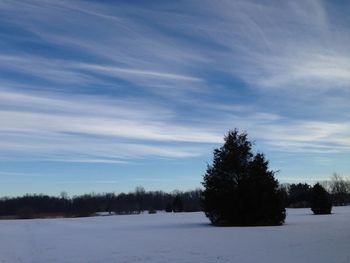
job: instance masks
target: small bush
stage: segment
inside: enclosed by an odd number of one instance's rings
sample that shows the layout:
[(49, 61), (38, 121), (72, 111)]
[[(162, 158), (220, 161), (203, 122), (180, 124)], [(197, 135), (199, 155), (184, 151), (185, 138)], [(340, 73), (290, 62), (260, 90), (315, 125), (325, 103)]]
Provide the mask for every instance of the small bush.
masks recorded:
[(312, 189), (311, 200), (311, 210), (312, 210), (314, 214), (330, 214), (332, 209), (332, 205), (329, 194), (328, 193), (319, 183), (316, 183)]

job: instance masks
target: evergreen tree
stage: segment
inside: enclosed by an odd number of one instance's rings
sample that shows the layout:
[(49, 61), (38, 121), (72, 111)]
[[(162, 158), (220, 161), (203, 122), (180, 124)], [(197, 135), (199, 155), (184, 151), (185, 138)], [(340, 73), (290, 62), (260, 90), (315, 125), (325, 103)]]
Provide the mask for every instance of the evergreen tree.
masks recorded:
[(278, 188), (278, 182), (274, 177), (274, 172), (268, 169), (268, 163), (263, 154), (259, 153), (255, 155), (252, 152), (252, 143), (248, 141), (246, 133), (240, 133), (236, 130), (230, 131), (224, 139), (226, 143), (220, 148), (214, 150), (213, 164), (208, 167), (202, 183), (204, 187), (202, 205), (206, 215), (214, 225), (279, 225), (283, 223), (285, 218), (285, 212), (282, 195)]
[(288, 206), (290, 207), (297, 208), (310, 207), (311, 190), (311, 186), (305, 183), (299, 183), (297, 184), (291, 184), (289, 187), (289, 195)]
[(319, 183), (316, 183), (312, 189), (311, 204), (311, 210), (312, 210), (314, 214), (330, 214), (331, 212), (332, 206), (329, 194), (328, 193)]

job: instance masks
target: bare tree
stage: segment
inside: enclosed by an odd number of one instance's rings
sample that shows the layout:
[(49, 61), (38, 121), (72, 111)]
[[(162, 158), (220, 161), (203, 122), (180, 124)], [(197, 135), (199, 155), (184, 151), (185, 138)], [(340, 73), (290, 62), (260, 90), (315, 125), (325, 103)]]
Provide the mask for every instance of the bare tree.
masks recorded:
[(349, 189), (349, 183), (345, 181), (343, 177), (340, 175), (336, 173), (333, 173), (330, 183), (330, 189), (333, 196), (333, 200), (335, 205), (341, 206), (346, 205), (346, 199)]

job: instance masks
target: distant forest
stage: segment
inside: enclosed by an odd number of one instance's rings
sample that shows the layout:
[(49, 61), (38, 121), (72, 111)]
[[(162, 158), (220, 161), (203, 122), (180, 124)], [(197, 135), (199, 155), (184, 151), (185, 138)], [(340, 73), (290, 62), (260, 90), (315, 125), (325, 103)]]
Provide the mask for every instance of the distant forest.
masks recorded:
[(63, 193), (58, 197), (43, 195), (26, 195), (21, 197), (9, 198), (0, 198), (0, 217), (5, 218), (18, 218), (23, 219), (43, 217), (73, 217), (90, 216), (100, 212), (106, 212), (112, 214), (137, 214), (145, 212), (152, 213), (163, 210), (169, 212), (192, 212), (201, 210), (200, 202), (201, 194), (201, 189), (186, 192), (174, 191), (171, 193), (166, 193), (162, 191), (145, 191), (143, 187), (137, 187), (134, 192), (116, 194), (112, 193), (96, 194), (88, 194), (77, 196), (70, 198), (67, 194)]
[[(283, 184), (279, 187), (284, 194), (285, 202), (285, 206), (291, 208), (303, 208), (310, 207), (311, 194), (312, 186), (308, 184), (304, 183), (300, 183), (296, 184)], [(330, 180), (321, 182), (320, 183), (330, 195), (331, 202), (335, 206), (342, 206), (350, 204), (350, 181), (345, 179), (341, 176), (335, 173), (334, 173)]]
[[(55, 217), (76, 217), (96, 215), (99, 212), (104, 212), (108, 214), (123, 214), (156, 213), (157, 211), (176, 212), (189, 212), (202, 211), (201, 201), (202, 195), (201, 189), (183, 192), (179, 191), (175, 191), (168, 193), (161, 191), (147, 191), (142, 187), (137, 187), (134, 192), (116, 194), (112, 193), (96, 194), (88, 194), (70, 197), (64, 192), (58, 197), (43, 195), (25, 195), (21, 197), (4, 197), (0, 199), (0, 218), (4, 219), (9, 218), (17, 218), (21, 219)], [(295, 208), (310, 207), (311, 190), (312, 186), (305, 183), (300, 183), (296, 184), (283, 184), (279, 186), (283, 194), (285, 207)], [(321, 184), (325, 187), (330, 194), (333, 205), (337, 206), (350, 204), (350, 182), (343, 179), (340, 175), (334, 174), (330, 181), (326, 181)]]

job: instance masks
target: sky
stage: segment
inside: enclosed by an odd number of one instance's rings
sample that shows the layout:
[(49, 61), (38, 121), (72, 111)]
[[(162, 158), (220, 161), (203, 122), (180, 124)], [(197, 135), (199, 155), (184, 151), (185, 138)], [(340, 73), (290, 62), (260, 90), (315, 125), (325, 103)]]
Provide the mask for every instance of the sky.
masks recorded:
[(188, 190), (200, 187), (207, 165), (211, 163), (213, 150), (222, 145), (224, 134), (235, 128), (248, 133), (249, 139), (254, 142), (254, 152), (264, 152), (280, 183), (313, 182), (329, 179), (333, 172), (350, 177), (350, 1), (224, 1), (74, 1), (0, 0), (0, 196), (11, 196), (29, 193), (59, 194), (62, 190), (71, 195), (94, 192), (126, 192), (143, 185), (146, 190)]

